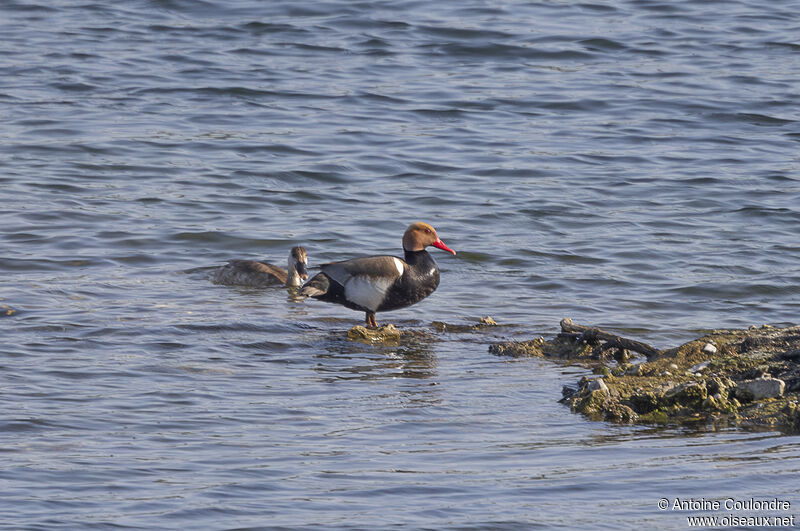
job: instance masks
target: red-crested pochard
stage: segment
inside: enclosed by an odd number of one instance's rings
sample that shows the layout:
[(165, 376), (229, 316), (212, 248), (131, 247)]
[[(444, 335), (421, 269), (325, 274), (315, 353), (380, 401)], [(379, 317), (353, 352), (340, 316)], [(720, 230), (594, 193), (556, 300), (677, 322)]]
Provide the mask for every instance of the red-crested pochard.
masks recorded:
[(418, 222), (410, 225), (405, 232), (402, 240), (405, 260), (389, 255), (366, 257), (321, 265), (321, 271), (305, 284), (300, 293), (323, 301), (341, 304), (352, 309), (366, 312), (365, 320), (368, 327), (376, 328), (375, 312), (388, 311), (406, 307), (421, 301), (435, 291), (440, 281), (439, 268), (425, 248), (431, 245), (440, 249), (456, 254), (439, 239), (433, 227), (426, 223)]
[(212, 279), (215, 284), (235, 285), (253, 287), (263, 287), (281, 284), (290, 287), (298, 287), (302, 285), (302, 281), (308, 279), (307, 268), (307, 254), (305, 249), (299, 245), (291, 249), (288, 259), (288, 270), (265, 262), (250, 260), (230, 260), (228, 264), (219, 268), (215, 273)]

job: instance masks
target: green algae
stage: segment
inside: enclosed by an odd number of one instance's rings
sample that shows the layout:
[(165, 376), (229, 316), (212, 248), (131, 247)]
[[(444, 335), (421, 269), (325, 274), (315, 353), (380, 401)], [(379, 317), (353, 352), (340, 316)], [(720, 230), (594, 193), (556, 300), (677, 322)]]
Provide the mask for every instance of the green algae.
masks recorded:
[[(591, 419), (627, 423), (663, 424), (705, 426), (711, 429), (724, 426), (737, 425), (742, 427), (774, 429), (789, 433), (800, 433), (800, 326), (781, 328), (765, 327), (744, 330), (713, 330), (698, 338), (671, 349), (663, 350), (638, 364), (630, 363), (630, 358), (619, 354), (607, 355), (604, 346), (583, 341), (580, 335), (562, 333), (551, 340), (536, 338), (532, 340), (500, 342), (489, 347), (491, 354), (507, 356), (535, 356), (576, 363), (592, 368), (597, 378), (582, 378), (575, 387), (565, 387), (562, 400), (575, 412), (583, 414)], [(760, 383), (775, 383), (777, 378), (784, 382), (776, 392), (755, 399), (742, 389), (755, 379)]]
[[(398, 345), (408, 340), (433, 340), (434, 336), (428, 331), (416, 328), (409, 328), (399, 329), (391, 323), (374, 328), (370, 328), (360, 325), (354, 326), (347, 331), (346, 336), (349, 341), (359, 342), (369, 344), (375, 344)], [(502, 327), (492, 318), (488, 316), (479, 318), (475, 324), (457, 324), (434, 321), (429, 325), (436, 332), (441, 334), (448, 333), (470, 333), (483, 332)]]
[(561, 335), (549, 341), (541, 337), (524, 341), (509, 341), (496, 343), (489, 346), (489, 352), (498, 355), (517, 357), (534, 357), (555, 358), (567, 360), (578, 359), (588, 360), (593, 359), (593, 348), (590, 344), (577, 342), (573, 338)]
[(373, 329), (358, 325), (354, 326), (348, 330), (347, 335), (348, 339), (352, 341), (357, 341), (369, 343), (377, 342), (398, 341), (403, 333), (390, 323)]
[(438, 321), (434, 321), (430, 324), (437, 332), (444, 333), (468, 333), (481, 331), (489, 328), (501, 326), (490, 316), (486, 316), (481, 318), (480, 318), (476, 324), (455, 324)]

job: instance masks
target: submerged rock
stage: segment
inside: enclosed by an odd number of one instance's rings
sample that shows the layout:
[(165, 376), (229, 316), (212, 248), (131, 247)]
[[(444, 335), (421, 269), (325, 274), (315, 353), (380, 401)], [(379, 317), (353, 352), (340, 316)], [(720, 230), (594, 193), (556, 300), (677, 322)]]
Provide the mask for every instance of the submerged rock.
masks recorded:
[(471, 325), (446, 323), (439, 321), (435, 321), (431, 323), (431, 326), (439, 332), (463, 333), (479, 331), (488, 327), (495, 327), (499, 326), (495, 320), (489, 316), (487, 316), (479, 319), (478, 323)]
[[(392, 324), (383, 325), (373, 329), (358, 324), (346, 331), (347, 340), (371, 344), (382, 343), (395, 346), (416, 341), (432, 341), (437, 337), (437, 333), (473, 333), (488, 332), (492, 329), (501, 327), (492, 317), (482, 317), (473, 324), (454, 324), (435, 321), (429, 325), (435, 332), (427, 328), (412, 327), (399, 329)], [(344, 335), (344, 332), (337, 332), (336, 335)]]

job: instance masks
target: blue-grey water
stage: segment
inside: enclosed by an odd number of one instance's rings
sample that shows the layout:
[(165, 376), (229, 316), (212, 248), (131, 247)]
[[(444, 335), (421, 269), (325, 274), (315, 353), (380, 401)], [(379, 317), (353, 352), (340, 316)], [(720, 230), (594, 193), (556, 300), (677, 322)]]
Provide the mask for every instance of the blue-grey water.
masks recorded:
[[(5, 529), (684, 529), (687, 514), (732, 514), (658, 510), (659, 499), (788, 499), (792, 508), (758, 515), (800, 517), (800, 437), (771, 432), (618, 425), (585, 420), (557, 402), (561, 388), (588, 371), (536, 359), (507, 360), (487, 353), (491, 341), (554, 334), (565, 315), (668, 348), (709, 328), (796, 324), (800, 317), (800, 2), (612, 0), (604, 2), (141, 0), (102, 2), (7, 0), (0, 3), (0, 303), (18, 311), (0, 320), (0, 526)], [(341, 307), (294, 299), (282, 288), (256, 290), (213, 285), (207, 271), (231, 258), (260, 258), (283, 264), (292, 244), (305, 244), (313, 264), (373, 253), (398, 253), (406, 224), (428, 220), (458, 256), (432, 250), (443, 274), (438, 292), (417, 306), (377, 317), (431, 336), (382, 347), (348, 342), (343, 333), (364, 316)], [(478, 334), (438, 333), (430, 322), (472, 323), (486, 314), (509, 326)]]

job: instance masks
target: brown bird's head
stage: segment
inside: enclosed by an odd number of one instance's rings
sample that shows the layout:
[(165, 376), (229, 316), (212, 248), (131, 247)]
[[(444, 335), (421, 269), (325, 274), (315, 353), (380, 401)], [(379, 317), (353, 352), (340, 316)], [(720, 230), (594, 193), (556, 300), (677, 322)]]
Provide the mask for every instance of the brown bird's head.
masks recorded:
[(451, 253), (454, 255), (457, 253), (445, 245), (437, 235), (435, 229), (429, 224), (422, 222), (417, 222), (410, 225), (405, 232), (403, 238), (403, 249), (407, 251), (419, 251), (423, 250), (428, 246), (433, 246)]

